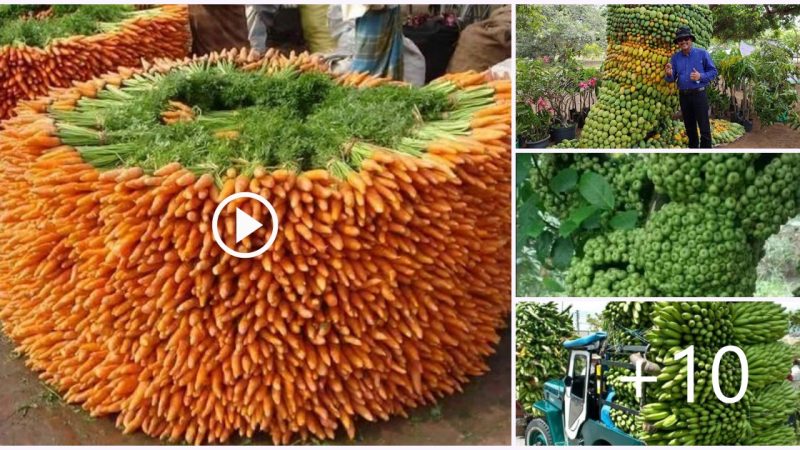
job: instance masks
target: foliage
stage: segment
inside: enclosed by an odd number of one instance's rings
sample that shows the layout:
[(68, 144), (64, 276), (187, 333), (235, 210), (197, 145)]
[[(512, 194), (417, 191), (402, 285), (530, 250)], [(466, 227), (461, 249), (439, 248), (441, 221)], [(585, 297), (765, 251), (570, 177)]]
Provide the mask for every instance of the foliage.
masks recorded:
[[(792, 154), (674, 154), (618, 155), (542, 154), (517, 165), (517, 178), (528, 176), (518, 186), (516, 254), (536, 254), (543, 283), (554, 271), (565, 281), (569, 295), (610, 297), (621, 296), (751, 296), (755, 287), (756, 267), (765, 250), (765, 240), (778, 231), (783, 223), (800, 213), (800, 192), (793, 181), (800, 177), (800, 156)], [(518, 275), (524, 275), (524, 268), (518, 267)]]
[(789, 320), (790, 326), (794, 326), (795, 327), (800, 326), (800, 310), (794, 310), (789, 313)]
[(786, 46), (778, 42), (764, 40), (758, 44), (754, 53), (743, 56), (738, 48), (725, 52), (716, 52), (712, 55), (719, 73), (716, 83), (717, 93), (711, 92), (709, 97), (713, 107), (722, 108), (726, 99), (733, 107), (733, 120), (751, 120), (753, 116), (758, 117), (763, 127), (776, 123), (788, 123), (795, 127), (800, 127), (800, 118), (794, 110), (800, 100), (794, 83), (800, 72), (794, 63), (792, 51)]
[(559, 59), (568, 55), (579, 56), (596, 56), (598, 49), (605, 48), (605, 21), (603, 15), (603, 8), (593, 5), (517, 5), (517, 57), (536, 58), (545, 56), (555, 59)]
[(551, 113), (546, 109), (535, 111), (533, 106), (526, 103), (517, 103), (516, 114), (516, 124), (517, 134), (523, 138), (532, 141), (538, 141), (549, 137), (552, 118)]
[(750, 40), (769, 30), (792, 28), (796, 18), (800, 13), (800, 5), (792, 4), (771, 4), (767, 5), (749, 4), (719, 4), (711, 6), (714, 17), (714, 36), (721, 40)]
[(794, 54), (800, 54), (800, 30), (796, 28), (794, 28), (787, 30), (779, 30), (766, 37), (776, 39), (790, 50)]
[(104, 31), (104, 24), (119, 21), (130, 15), (135, 9), (130, 5), (112, 5), (107, 5), (25, 5), (0, 5), (0, 46), (7, 44), (20, 43), (32, 46), (44, 46), (54, 39), (76, 35), (91, 35)]
[(763, 42), (752, 55), (756, 81), (754, 88), (754, 109), (764, 127), (779, 122), (789, 122), (795, 128), (800, 127), (800, 117), (794, 109), (796, 104), (800, 101), (800, 97), (797, 93), (795, 82), (790, 81), (800, 77), (800, 71), (795, 64), (790, 50), (779, 44)]
[(761, 297), (791, 297), (793, 290), (800, 288), (800, 246), (800, 215), (781, 227), (780, 232), (767, 239), (764, 249), (764, 255), (759, 264), (757, 270), (758, 277), (755, 295)]
[(562, 346), (563, 342), (575, 335), (570, 308), (560, 311), (556, 303), (522, 302), (516, 305), (516, 398), (526, 411), (530, 413), (534, 412), (532, 405), (543, 397), (544, 384), (548, 379), (561, 378), (566, 374), (569, 352)]
[(755, 66), (751, 57), (742, 57), (740, 50), (736, 49), (729, 54), (719, 56), (715, 63), (718, 70), (718, 84), (721, 90), (726, 93), (726, 97), (730, 99), (734, 108), (732, 119), (743, 119), (750, 120), (753, 104), (754, 89), (758, 80)]
[(517, 58), (517, 99), (529, 105), (534, 112), (549, 111), (555, 126), (564, 127), (574, 123), (573, 114), (578, 109), (581, 95), (588, 90), (582, 78), (585, 73), (574, 58), (567, 58), (556, 61), (547, 61), (540, 59)]
[[(642, 187), (635, 179), (643, 176), (642, 165), (630, 171), (626, 163), (632, 157), (620, 157), (610, 158), (587, 155), (537, 155), (517, 154), (517, 218), (516, 241), (517, 255), (536, 258), (537, 264), (518, 258), (518, 264), (526, 264), (530, 270), (538, 270), (542, 288), (552, 292), (561, 290), (562, 271), (569, 267), (572, 259), (590, 237), (604, 231), (632, 229), (637, 223), (639, 198)], [(532, 295), (532, 293), (518, 291), (517, 295)], [(518, 273), (525, 274), (526, 270), (522, 268)], [(573, 161), (578, 168), (570, 166)]]

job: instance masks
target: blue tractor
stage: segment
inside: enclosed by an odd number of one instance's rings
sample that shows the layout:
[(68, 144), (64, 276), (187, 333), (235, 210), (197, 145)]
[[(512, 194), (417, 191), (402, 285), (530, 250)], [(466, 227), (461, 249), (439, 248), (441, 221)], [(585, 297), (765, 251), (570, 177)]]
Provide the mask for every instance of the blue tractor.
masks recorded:
[(525, 445), (643, 445), (642, 441), (624, 432), (615, 426), (611, 418), (611, 409), (617, 409), (633, 415), (638, 415), (640, 411), (627, 408), (614, 402), (614, 389), (606, 386), (605, 373), (608, 368), (613, 367), (636, 368), (627, 360), (634, 354), (645, 355), (648, 349), (646, 345), (613, 346), (606, 343), (606, 332), (600, 332), (581, 338), (565, 342), (563, 346), (571, 351), (567, 374), (563, 379), (549, 380), (544, 385), (544, 399), (535, 402), (533, 406), (541, 415), (528, 422), (525, 433)]

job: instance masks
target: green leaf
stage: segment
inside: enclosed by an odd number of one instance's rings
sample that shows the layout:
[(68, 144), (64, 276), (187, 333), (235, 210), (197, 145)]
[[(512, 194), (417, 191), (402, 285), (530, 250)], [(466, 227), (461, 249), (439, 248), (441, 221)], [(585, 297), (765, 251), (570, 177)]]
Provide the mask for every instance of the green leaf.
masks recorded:
[(561, 237), (556, 241), (553, 250), (553, 266), (561, 270), (568, 268), (575, 251), (573, 243), (571, 239)]
[(567, 168), (562, 170), (550, 180), (550, 186), (552, 190), (558, 193), (562, 193), (570, 191), (574, 189), (578, 181), (578, 176), (577, 171), (573, 168)]
[(605, 210), (613, 210), (615, 202), (613, 190), (607, 180), (602, 176), (593, 172), (585, 172), (581, 177), (579, 183), (579, 190), (581, 194), (589, 203)]
[(629, 230), (635, 228), (637, 222), (638, 216), (638, 212), (634, 210), (630, 210), (616, 213), (609, 221), (609, 225), (615, 230)]
[(519, 209), (518, 214), (517, 226), (518, 234), (522, 234), (525, 238), (530, 237), (536, 238), (543, 230), (545, 225), (539, 214), (539, 211), (536, 205), (536, 200), (535, 196), (531, 196), (525, 201)]
[(593, 205), (586, 205), (572, 211), (568, 216), (567, 220), (576, 222), (579, 225), (585, 221), (588, 218), (598, 211), (598, 207)]
[(563, 292), (564, 288), (558, 281), (551, 277), (545, 277), (543, 280), (543, 284), (546, 289), (553, 292)]
[(529, 238), (536, 238), (541, 234), (545, 227), (545, 223), (540, 216), (536, 204), (537, 198), (533, 195), (525, 201), (519, 209), (517, 219), (516, 244), (518, 254), (527, 242)]
[(600, 227), (600, 221), (602, 210), (598, 210), (583, 222), (583, 228), (587, 230), (592, 230), (596, 229)]
[(520, 205), (527, 201), (529, 198), (533, 197), (535, 198), (534, 202), (538, 205), (539, 201), (539, 198), (534, 191), (532, 186), (530, 182), (526, 180), (526, 182), (518, 187), (517, 192), (517, 204)]
[(551, 250), (555, 237), (550, 231), (544, 231), (535, 242), (535, 248), (537, 259), (542, 262), (543, 262), (550, 256)]
[(519, 186), (528, 181), (530, 175), (530, 171), (532, 167), (532, 154), (518, 153), (516, 156), (516, 185)]
[(558, 231), (561, 237), (567, 237), (571, 235), (580, 225), (580, 224), (572, 220), (568, 219), (561, 223), (561, 225)]

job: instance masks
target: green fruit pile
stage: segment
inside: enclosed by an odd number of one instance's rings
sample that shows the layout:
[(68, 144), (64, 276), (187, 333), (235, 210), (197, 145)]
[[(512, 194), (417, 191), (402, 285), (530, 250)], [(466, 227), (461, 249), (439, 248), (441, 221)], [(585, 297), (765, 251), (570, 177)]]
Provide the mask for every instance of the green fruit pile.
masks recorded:
[[(745, 347), (744, 351), (748, 361), (749, 381), (748, 385), (750, 390), (758, 390), (773, 382), (786, 376), (785, 362), (793, 360), (794, 350), (788, 345), (782, 342), (768, 342), (770, 343), (750, 345)], [(761, 334), (757, 336), (765, 336)]]
[(652, 403), (645, 406), (642, 411), (645, 420), (651, 421), (655, 432), (642, 434), (647, 445), (681, 445), (685, 446), (696, 445), (734, 445), (745, 439), (747, 428), (748, 405), (744, 402), (727, 404), (714, 400), (704, 404), (699, 403), (675, 405), (667, 403)]
[[(684, 296), (751, 296), (755, 290), (756, 267), (763, 254), (766, 239), (779, 231), (781, 225), (800, 212), (800, 154), (708, 153), (699, 154), (667, 153), (613, 155), (592, 153), (588, 154), (537, 154), (530, 176), (531, 187), (541, 200), (542, 211), (562, 224), (585, 204), (578, 190), (558, 191), (558, 180), (570, 171), (576, 180), (591, 172), (605, 177), (613, 193), (613, 209), (599, 212), (585, 220), (571, 235), (576, 250), (565, 277), (567, 292), (573, 296), (599, 297)], [(608, 219), (621, 212), (636, 213), (634, 228), (614, 229)]]
[(786, 423), (786, 417), (780, 412), (793, 411), (800, 401), (800, 391), (793, 387), (791, 383), (785, 381), (780, 383), (774, 383), (762, 389), (756, 391), (752, 397), (750, 408), (750, 419), (751, 433), (742, 443), (746, 445), (773, 445), (788, 446), (798, 444), (794, 429)]
[(673, 42), (675, 31), (681, 26), (689, 26), (696, 38), (695, 45), (706, 47), (710, 41), (712, 26), (712, 16), (708, 5), (609, 5), (607, 11), (607, 37), (608, 45), (603, 66), (603, 77), (597, 101), (591, 108), (577, 146), (587, 148), (671, 147), (674, 131), (671, 115), (678, 109), (678, 98), (675, 84), (664, 81), (664, 67), (678, 47)]
[(800, 155), (791, 153), (781, 154), (708, 154), (662, 154), (651, 154), (647, 158), (647, 173), (657, 192), (668, 196), (671, 200), (687, 203), (698, 203), (709, 209), (722, 212), (734, 219), (748, 235), (757, 240), (765, 240), (777, 231), (787, 219), (797, 214), (800, 203)]
[(734, 326), (734, 336), (736, 344), (759, 344), (772, 342), (779, 339), (785, 335), (788, 326), (785, 308), (776, 303), (768, 302), (731, 303), (732, 318)]
[(530, 175), (530, 180), (534, 191), (539, 195), (546, 210), (557, 216), (563, 216), (572, 208), (579, 199), (578, 191), (562, 192), (555, 191), (552, 184), (553, 178), (566, 169), (571, 169), (578, 173), (593, 172), (605, 177), (614, 189), (617, 208), (621, 210), (635, 210), (642, 214), (645, 206), (643, 199), (652, 187), (647, 181), (647, 169), (644, 161), (636, 155), (626, 154), (544, 154), (537, 158)]
[[(609, 302), (604, 309), (602, 316), (603, 327), (609, 335), (609, 341), (616, 344), (633, 345), (641, 345), (645, 343), (644, 331), (652, 326), (651, 318), (655, 306), (654, 302)], [(610, 367), (605, 374), (607, 385), (614, 389), (615, 393), (614, 402), (629, 409), (638, 410), (641, 403), (635, 394), (635, 387), (633, 383), (620, 381), (621, 377), (634, 375), (633, 371), (619, 367)], [(634, 434), (642, 427), (641, 419), (637, 416), (633, 416), (621, 410), (611, 409), (611, 416), (615, 426), (627, 433)], [(617, 358), (618, 362), (629, 362), (628, 360)]]
[(650, 297), (657, 296), (657, 291), (650, 286), (642, 272), (637, 269), (631, 262), (631, 255), (635, 252), (640, 230), (627, 231), (619, 230), (605, 234), (601, 234), (588, 240), (583, 247), (583, 256), (575, 259), (569, 269), (565, 278), (571, 295), (582, 297)]
[(516, 304), (516, 398), (527, 412), (534, 413), (533, 404), (543, 398), (544, 383), (549, 379), (561, 377), (566, 373), (569, 353), (561, 344), (575, 335), (570, 310), (560, 311), (554, 302), (544, 303), (526, 302)]
[[(711, 119), (712, 146), (716, 146), (731, 143), (745, 135), (745, 128), (740, 124), (719, 119)], [(675, 132), (674, 136), (676, 146), (686, 148), (689, 142), (686, 134), (685, 125), (680, 121), (673, 121)]]
[(676, 203), (669, 203), (654, 214), (647, 223), (633, 246), (633, 265), (643, 270), (645, 280), (657, 291), (667, 296), (748, 296), (752, 294), (756, 279), (756, 270), (757, 261), (753, 256), (744, 231), (737, 227), (733, 220), (701, 205)]
[[(788, 331), (788, 318), (784, 308), (774, 303), (764, 302), (655, 302), (648, 316), (639, 315), (640, 323), (631, 323), (632, 315), (626, 314), (618, 302), (608, 303), (603, 315), (608, 327), (644, 331), (651, 346), (646, 358), (662, 367), (656, 383), (647, 386), (644, 406), (638, 419), (612, 412), (615, 425), (651, 445), (790, 445), (794, 443), (794, 433), (789, 433), (788, 419), (797, 406), (798, 394), (784, 379), (792, 364), (792, 353), (785, 344), (776, 341)], [(718, 349), (728, 345), (739, 345), (747, 357), (749, 365), (748, 387), (745, 396), (735, 404), (725, 404), (715, 396), (712, 386), (712, 364)], [(719, 372), (720, 390), (729, 398), (738, 392), (742, 376), (738, 357), (730, 352), (721, 357)], [(687, 358), (675, 361), (674, 354), (694, 344), (695, 384), (695, 403), (687, 403)], [(628, 406), (630, 388), (619, 381), (618, 368), (608, 370), (607, 381)]]

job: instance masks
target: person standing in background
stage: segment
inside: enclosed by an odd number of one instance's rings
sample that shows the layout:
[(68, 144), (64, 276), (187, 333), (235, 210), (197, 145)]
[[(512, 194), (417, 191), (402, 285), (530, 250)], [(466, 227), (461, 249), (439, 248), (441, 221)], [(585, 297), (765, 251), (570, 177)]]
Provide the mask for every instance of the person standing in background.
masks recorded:
[(350, 70), (357, 72), (365, 72), (378, 77), (387, 77), (397, 80), (403, 80), (404, 73), (403, 60), (404, 47), (401, 14), (399, 6), (395, 5), (343, 5), (343, 10), (345, 18), (356, 16), (355, 35), (355, 53)]
[[(692, 48), (695, 38), (689, 27), (682, 26), (677, 31), (674, 41), (679, 47), (679, 51), (675, 53), (665, 67), (665, 81), (671, 83), (676, 81), (679, 92), (680, 107), (690, 148), (701, 148), (708, 149), (712, 148), (712, 139), (709, 112), (709, 105), (706, 87), (717, 75), (717, 71), (709, 54), (706, 50), (699, 48)], [(700, 137), (698, 141), (698, 126), (700, 131)]]
[(250, 43), (250, 48), (260, 55), (264, 54), (268, 48), (275, 47), (286, 54), (291, 51), (300, 52), (305, 51), (306, 47), (301, 22), (300, 13), (297, 5), (272, 5), (246, 5), (245, 10), (248, 39)]
[(262, 56), (266, 52), (268, 35), (267, 30), (269, 25), (272, 23), (274, 15), (279, 10), (279, 5), (245, 5), (245, 11), (247, 24), (248, 38), (250, 44), (250, 48)]

